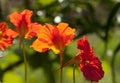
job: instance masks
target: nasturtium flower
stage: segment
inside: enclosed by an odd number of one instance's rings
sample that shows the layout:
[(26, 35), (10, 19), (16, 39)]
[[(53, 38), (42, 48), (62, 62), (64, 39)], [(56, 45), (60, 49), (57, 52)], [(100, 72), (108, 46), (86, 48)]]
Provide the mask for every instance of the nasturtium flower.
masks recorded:
[(33, 14), (33, 12), (29, 10), (25, 9), (24, 11), (20, 12), (15, 12), (9, 15), (10, 19), (10, 22), (14, 25), (16, 26), (16, 30), (15, 31), (19, 34), (20, 40), (21, 43), (23, 40), (24, 39), (30, 39), (37, 35), (38, 30), (39, 32), (40, 27), (42, 27), (42, 25), (37, 23), (33, 23), (31, 20), (31, 18)]
[(14, 31), (8, 27), (7, 23), (3, 22), (0, 22), (0, 49), (3, 50), (7, 49), (11, 44), (12, 46), (13, 40), (18, 34)]
[(69, 26), (67, 23), (60, 23), (56, 26), (54, 26), (50, 24), (47, 24), (45, 25), (41, 28), (40, 29), (38, 36), (38, 37), (33, 43), (31, 46), (33, 49), (34, 47), (34, 50), (41, 52), (45, 52), (50, 49), (53, 50), (54, 53), (57, 54), (62, 53), (64, 50), (66, 45), (68, 45), (73, 39), (75, 35), (75, 33), (74, 35), (75, 29), (73, 29), (70, 27)]
[(77, 45), (78, 49), (82, 52), (76, 55), (78, 56), (76, 56), (69, 61), (65, 64), (62, 66), (66, 66), (72, 64), (77, 64), (80, 68), (80, 69), (83, 73), (84, 77), (93, 82), (97, 82), (104, 76), (104, 72), (102, 68), (101, 63), (97, 56), (95, 56), (97, 55), (93, 53), (93, 48), (90, 48), (90, 46), (86, 36), (83, 37), (83, 38), (77, 41)]

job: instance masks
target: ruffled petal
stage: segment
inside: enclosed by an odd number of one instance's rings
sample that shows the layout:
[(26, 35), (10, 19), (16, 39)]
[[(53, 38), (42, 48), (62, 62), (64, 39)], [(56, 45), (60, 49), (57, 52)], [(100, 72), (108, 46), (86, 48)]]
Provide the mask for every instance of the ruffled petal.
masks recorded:
[(7, 49), (10, 45), (12, 45), (13, 40), (18, 34), (14, 31), (11, 29), (10, 30), (8, 26), (5, 22), (1, 22), (0, 25), (0, 49), (3, 50)]
[(83, 36), (83, 38), (77, 41), (78, 49), (85, 51), (89, 51), (88, 52), (91, 50), (90, 47), (88, 40), (86, 36)]
[(103, 79), (104, 73), (104, 72), (101, 67), (100, 67), (96, 65), (95, 65), (87, 64), (89, 65), (85, 65), (85, 66), (81, 68), (81, 70), (83, 73), (83, 74), (85, 77), (93, 82), (98, 82), (102, 77)]

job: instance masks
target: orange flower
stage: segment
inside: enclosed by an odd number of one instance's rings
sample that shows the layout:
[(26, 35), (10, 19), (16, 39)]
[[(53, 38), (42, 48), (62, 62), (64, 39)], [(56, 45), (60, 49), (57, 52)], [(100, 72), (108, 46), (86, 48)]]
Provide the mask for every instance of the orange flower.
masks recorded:
[(10, 46), (12, 44), (13, 40), (18, 34), (12, 30), (10, 29), (9, 29), (8, 25), (4, 22), (0, 22), (0, 49), (3, 50), (7, 49), (9, 45)]
[(15, 31), (19, 34), (20, 40), (20, 42), (22, 42), (24, 38), (29, 39), (30, 39), (35, 36), (37, 35), (37, 31), (39, 31), (39, 30), (41, 26), (41, 25), (37, 23), (33, 23), (32, 24), (31, 19), (33, 12), (32, 11), (25, 9), (27, 10), (25, 10), (22, 12), (15, 12), (10, 15), (10, 19), (11, 23), (12, 23), (17, 27)]
[(38, 33), (38, 38), (35, 40), (31, 46), (32, 48), (33, 46), (34, 50), (41, 52), (45, 52), (50, 49), (52, 49), (54, 53), (59, 54), (59, 53), (64, 51), (66, 45), (68, 45), (73, 39), (75, 35), (75, 33), (74, 35), (75, 29), (71, 29), (68, 25), (67, 23), (61, 23), (56, 26), (50, 25), (52, 24), (47, 24), (41, 28), (39, 34)]

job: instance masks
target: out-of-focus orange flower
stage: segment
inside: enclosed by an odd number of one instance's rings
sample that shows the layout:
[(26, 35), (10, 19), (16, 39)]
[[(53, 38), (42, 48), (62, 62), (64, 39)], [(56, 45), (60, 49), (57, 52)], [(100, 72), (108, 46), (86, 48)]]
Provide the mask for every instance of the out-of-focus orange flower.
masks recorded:
[(19, 34), (20, 40), (20, 42), (22, 42), (24, 38), (29, 39), (30, 39), (35, 36), (37, 35), (37, 30), (38, 32), (41, 26), (41, 25), (37, 23), (33, 23), (32, 24), (31, 19), (33, 12), (29, 10), (26, 9), (22, 12), (15, 12), (11, 14), (10, 14), (9, 18), (10, 16), (10, 22), (14, 24), (13, 25), (17, 26), (16, 27), (16, 30), (15, 31)]
[(39, 34), (38, 33), (38, 38), (35, 40), (31, 46), (33, 49), (34, 47), (34, 50), (41, 52), (45, 52), (50, 49), (52, 49), (54, 53), (59, 54), (59, 53), (64, 51), (66, 45), (68, 45), (73, 39), (75, 35), (75, 33), (74, 35), (75, 29), (70, 28), (67, 23), (60, 23), (56, 26), (54, 26), (50, 24), (47, 24), (41, 28)]
[(13, 40), (18, 34), (9, 28), (7, 24), (4, 22), (0, 22), (0, 49), (3, 50), (7, 49), (9, 45), (10, 46), (12, 44)]
[(93, 48), (90, 48), (90, 46), (86, 36), (83, 37), (83, 38), (77, 41), (78, 49), (80, 49), (81, 53), (80, 53), (65, 64), (62, 66), (66, 66), (72, 64), (78, 64), (76, 65), (80, 66), (81, 71), (82, 71), (84, 76), (89, 80), (93, 82), (98, 82), (102, 77), (103, 79), (104, 73), (104, 71), (102, 69), (101, 63), (97, 56), (93, 53)]

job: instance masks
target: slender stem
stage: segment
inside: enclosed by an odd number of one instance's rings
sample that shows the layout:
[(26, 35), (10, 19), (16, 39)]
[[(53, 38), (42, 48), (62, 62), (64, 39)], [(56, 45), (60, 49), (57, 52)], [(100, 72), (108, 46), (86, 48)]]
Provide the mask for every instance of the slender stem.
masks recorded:
[(23, 54), (24, 61), (25, 69), (25, 83), (27, 83), (27, 60), (26, 56), (24, 43), (22, 43), (22, 46), (23, 50), (22, 48)]
[(62, 75), (63, 72), (61, 67), (60, 74), (60, 83), (64, 83), (62, 81), (62, 77), (63, 73)]
[(60, 68), (61, 66), (60, 73), (60, 83), (63, 83), (63, 68), (62, 70), (63, 66), (64, 56), (64, 52), (61, 52), (60, 55)]
[(74, 63), (73, 70), (73, 83), (75, 83), (75, 71), (76, 65)]
[(30, 8), (31, 3), (30, 0), (24, 0), (24, 4), (26, 9), (30, 9), (31, 7)]
[(3, 21), (3, 15), (2, 12), (3, 14), (2, 9), (2, 1), (0, 0), (0, 21)]
[[(112, 58), (111, 67), (111, 69), (112, 73), (111, 71), (112, 77), (112, 82), (115, 83), (116, 83), (115, 77), (116, 79), (115, 70), (115, 64), (114, 66), (115, 62), (115, 57)], [(115, 56), (115, 55), (114, 54), (114, 56)]]
[(111, 68), (112, 74), (111, 72), (112, 76), (112, 82), (115, 83), (116, 83), (116, 79), (115, 70), (115, 62), (117, 53), (120, 49), (120, 42), (114, 51), (113, 56), (111, 62)]
[(108, 46), (108, 41), (106, 41), (108, 40), (104, 41), (104, 53), (101, 58), (104, 60), (106, 58)]

